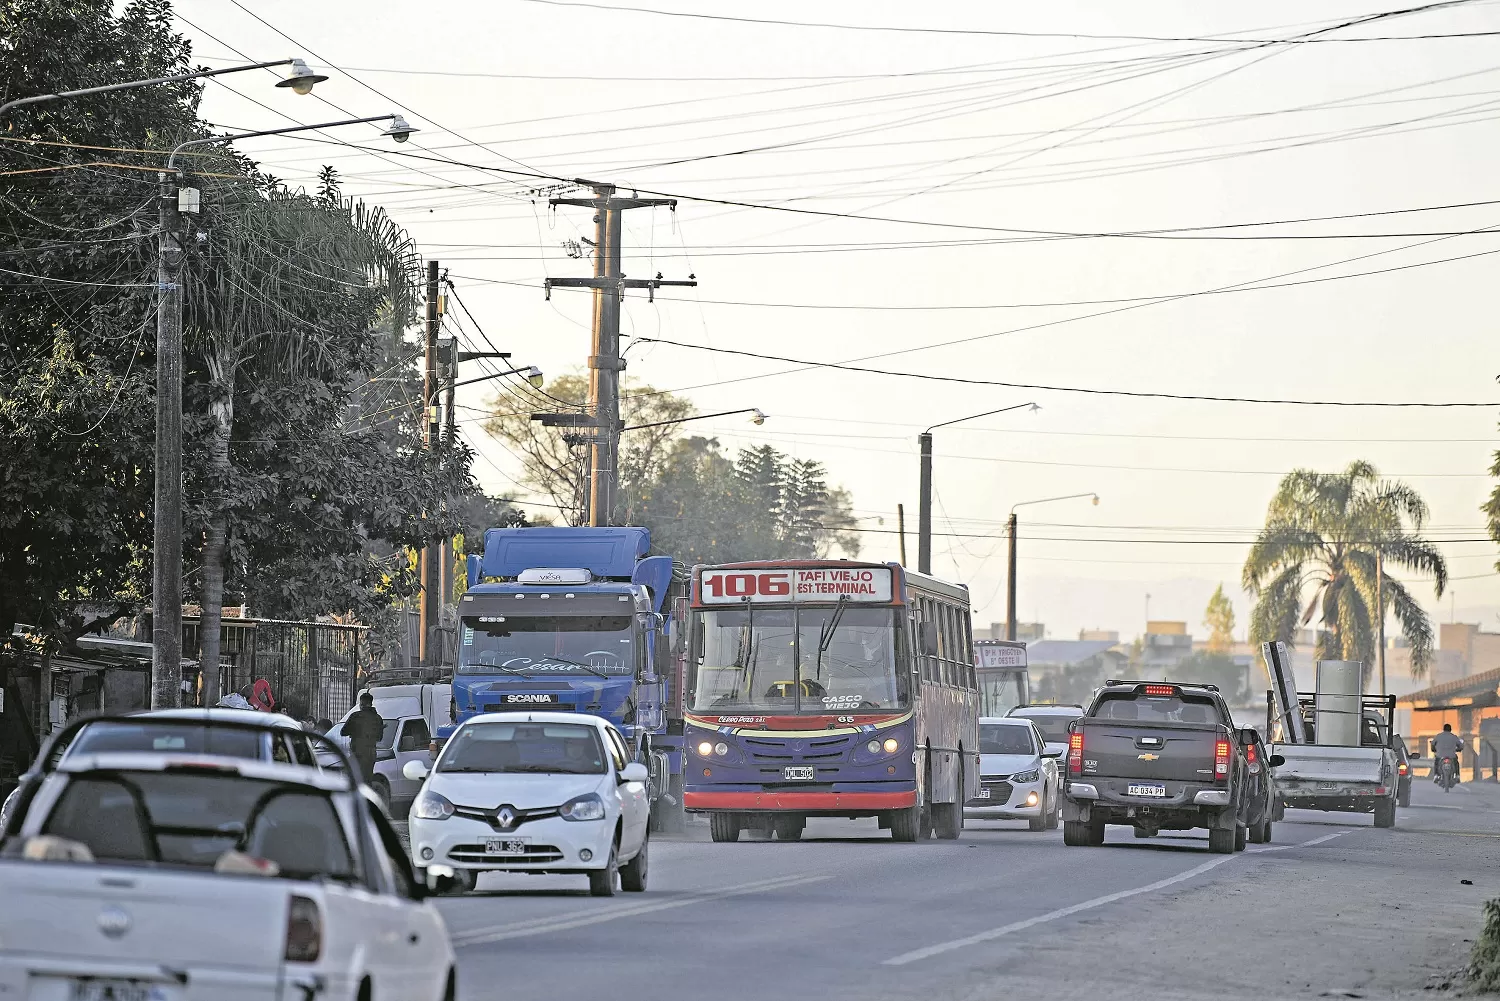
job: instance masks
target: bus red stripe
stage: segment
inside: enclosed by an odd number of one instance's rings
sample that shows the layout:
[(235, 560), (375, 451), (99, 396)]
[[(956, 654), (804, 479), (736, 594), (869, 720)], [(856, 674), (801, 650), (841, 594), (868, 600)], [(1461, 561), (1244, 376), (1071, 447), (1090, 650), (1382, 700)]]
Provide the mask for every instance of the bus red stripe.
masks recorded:
[(686, 809), (760, 810), (882, 810), (908, 808), (916, 803), (916, 790), (892, 792), (806, 792), (790, 791), (756, 792), (736, 791), (684, 792), (683, 804)]

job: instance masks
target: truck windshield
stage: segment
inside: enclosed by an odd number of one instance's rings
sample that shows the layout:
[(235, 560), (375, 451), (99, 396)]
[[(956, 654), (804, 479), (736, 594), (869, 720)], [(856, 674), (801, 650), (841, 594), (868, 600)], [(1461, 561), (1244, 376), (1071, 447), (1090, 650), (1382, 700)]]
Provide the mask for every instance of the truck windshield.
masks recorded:
[(316, 789), (235, 775), (168, 772), (114, 772), (82, 774), (71, 779), (45, 824), (43, 833), (84, 844), (98, 861), (213, 868), (229, 853), (240, 852), (275, 863), (286, 878), (348, 880), (354, 878), (354, 867), (342, 824), (327, 794)]
[(634, 615), (626, 615), (492, 616), (463, 618), (457, 672), (461, 674), (571, 675), (576, 674), (631, 675), (634, 670)]
[(1206, 699), (1174, 696), (1149, 696), (1141, 694), (1124, 693), (1103, 696), (1093, 715), (1101, 719), (1134, 720), (1153, 722), (1209, 723), (1217, 722), (1212, 702)]
[(907, 695), (903, 677), (896, 669), (896, 614), (894, 609), (845, 605), (828, 607), (718, 609), (699, 613), (702, 641), (692, 705), (696, 711), (757, 711), (784, 714), (892, 710), (904, 705)]

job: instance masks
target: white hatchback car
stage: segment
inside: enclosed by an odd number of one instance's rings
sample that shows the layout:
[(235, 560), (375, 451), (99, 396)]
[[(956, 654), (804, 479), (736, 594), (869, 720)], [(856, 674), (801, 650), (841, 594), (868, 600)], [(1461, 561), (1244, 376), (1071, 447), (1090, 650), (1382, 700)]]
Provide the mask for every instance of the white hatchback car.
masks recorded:
[(605, 718), (571, 712), (485, 713), (462, 723), (445, 745), (431, 772), (418, 760), (405, 765), (406, 777), (425, 781), (409, 813), (411, 853), (418, 870), (441, 865), (467, 876), (467, 886), (485, 871), (587, 874), (593, 895), (612, 896), (618, 885), (635, 893), (646, 889), (648, 869), (648, 769), (631, 760), (622, 737)]
[(965, 804), (965, 818), (979, 820), (1026, 819), (1031, 831), (1055, 829), (1058, 825), (1060, 804), (1057, 753), (1047, 747), (1041, 734), (1031, 720), (1017, 717), (984, 717), (979, 720), (979, 745), (981, 764), (980, 794)]

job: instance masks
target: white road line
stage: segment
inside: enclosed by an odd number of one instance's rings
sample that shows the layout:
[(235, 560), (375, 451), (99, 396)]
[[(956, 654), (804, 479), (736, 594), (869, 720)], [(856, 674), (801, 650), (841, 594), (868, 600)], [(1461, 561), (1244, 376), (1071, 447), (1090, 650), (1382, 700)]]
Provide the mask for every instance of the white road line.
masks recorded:
[[(972, 935), (910, 951), (884, 960), (882, 965), (901, 966), (927, 959), (945, 953), (1007, 936), (1027, 929), (1134, 896), (1162, 889), (1190, 879), (1236, 859), (1237, 855), (1225, 855), (1173, 876), (1142, 886), (1113, 893), (1055, 910), (1039, 916), (1009, 924)], [(1255, 854), (1304, 848), (1327, 842), (1350, 832), (1342, 831), (1297, 844), (1254, 849)]]
[(576, 916), (563, 916), (537, 921), (516, 922), (506, 925), (457, 933), (451, 936), (453, 947), (459, 948), (492, 943), (504, 940), (558, 932), (628, 917), (662, 911), (743, 895), (809, 884), (833, 878), (834, 874), (786, 876), (728, 887), (716, 890), (603, 910)]

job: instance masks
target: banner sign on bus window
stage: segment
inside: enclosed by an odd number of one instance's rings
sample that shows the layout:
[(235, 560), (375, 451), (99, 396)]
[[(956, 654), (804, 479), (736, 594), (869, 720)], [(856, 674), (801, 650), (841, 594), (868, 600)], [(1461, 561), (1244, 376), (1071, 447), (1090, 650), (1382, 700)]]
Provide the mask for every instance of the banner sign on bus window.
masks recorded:
[(887, 603), (892, 602), (892, 572), (889, 568), (834, 567), (744, 570), (732, 569), (703, 571), (699, 595), (704, 604), (784, 603), (791, 602), (836, 602), (842, 598), (852, 602)]

